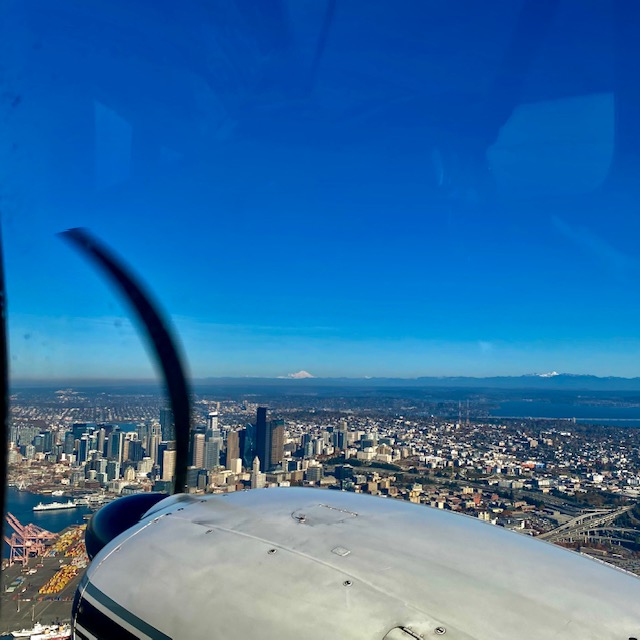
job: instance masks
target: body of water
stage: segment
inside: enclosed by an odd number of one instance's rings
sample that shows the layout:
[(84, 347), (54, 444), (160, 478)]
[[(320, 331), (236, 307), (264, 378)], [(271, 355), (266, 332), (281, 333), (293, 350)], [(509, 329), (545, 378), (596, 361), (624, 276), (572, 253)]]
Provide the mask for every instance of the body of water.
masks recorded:
[(615, 426), (631, 426), (636, 427), (640, 426), (640, 407), (630, 407), (598, 406), (581, 404), (518, 400), (501, 402), (499, 406), (490, 413), (491, 417), (534, 418), (561, 419), (570, 419), (575, 418), (576, 422), (608, 425)]
[[(7, 491), (7, 511), (11, 513), (23, 524), (33, 523), (49, 531), (57, 533), (72, 525), (85, 523), (83, 516), (92, 512), (86, 507), (55, 511), (33, 512), (33, 507), (39, 503), (66, 502), (69, 498), (42, 496), (19, 490), (10, 486)], [(2, 557), (9, 557), (9, 546), (3, 542)], [(5, 527), (5, 535), (10, 536), (13, 531), (10, 527)]]
[(116, 423), (116, 426), (118, 426), (122, 432), (132, 432), (137, 430), (138, 428), (138, 424), (136, 423)]

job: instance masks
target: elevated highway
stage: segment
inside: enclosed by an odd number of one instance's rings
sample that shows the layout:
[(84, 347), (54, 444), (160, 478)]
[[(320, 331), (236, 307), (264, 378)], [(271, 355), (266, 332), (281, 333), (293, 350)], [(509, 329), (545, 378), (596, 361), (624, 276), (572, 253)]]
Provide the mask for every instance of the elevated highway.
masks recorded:
[[(572, 542), (578, 539), (604, 539), (620, 541), (626, 540), (615, 534), (626, 533), (633, 533), (638, 534), (638, 530), (613, 526), (614, 521), (632, 509), (635, 505), (628, 505), (618, 509), (608, 510), (601, 509), (588, 511), (577, 516), (553, 530), (539, 536), (542, 539), (552, 542), (560, 542), (565, 541)], [(608, 531), (614, 535), (607, 535)]]

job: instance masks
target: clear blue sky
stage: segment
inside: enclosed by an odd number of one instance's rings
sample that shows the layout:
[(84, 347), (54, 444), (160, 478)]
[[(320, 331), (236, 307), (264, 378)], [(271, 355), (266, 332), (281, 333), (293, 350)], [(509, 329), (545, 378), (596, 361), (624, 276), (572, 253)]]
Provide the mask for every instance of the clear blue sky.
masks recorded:
[(620, 66), (620, 58), (637, 61), (640, 47), (617, 35), (620, 23), (609, 3), (560, 2), (557, 10), (518, 27), (521, 2), (475, 3), (334, 3), (276, 2), (226, 3), (226, 12), (214, 12), (205, 2), (141, 2), (116, 8), (107, 3), (84, 12), (75, 1), (14, 3), (2, 30), (1, 202), (8, 290), (12, 373), (16, 378), (149, 377), (153, 370), (126, 307), (95, 271), (54, 235), (65, 228), (85, 225), (107, 242), (140, 274), (175, 324), (193, 376), (279, 376), (303, 369), (320, 376), (514, 375), (552, 370), (603, 375), (640, 376), (640, 303), (638, 233), (637, 133), (619, 115), (620, 106), (638, 103), (633, 67)]

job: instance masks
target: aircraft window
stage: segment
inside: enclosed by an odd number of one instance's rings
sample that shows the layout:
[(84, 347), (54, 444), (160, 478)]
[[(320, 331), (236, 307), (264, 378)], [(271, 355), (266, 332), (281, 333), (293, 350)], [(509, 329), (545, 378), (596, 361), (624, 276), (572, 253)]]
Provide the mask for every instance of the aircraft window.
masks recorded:
[[(312, 353), (317, 375), (511, 375), (538, 369), (555, 353), (567, 371), (584, 368), (579, 355), (592, 345), (603, 359), (618, 344), (620, 372), (635, 372), (635, 355), (619, 341), (637, 339), (638, 307), (615, 314), (616, 326), (603, 312), (629, 299), (625, 279), (635, 272), (637, 133), (636, 44), (624, 28), (633, 3), (592, 2), (586, 12), (576, 1), (548, 2), (500, 1), (493, 4), (408, 2), (400, 8), (384, 2), (328, 3), (223, 3), (221, 12), (198, 0), (183, 14), (168, 2), (136, 3), (123, 11), (106, 4), (89, 13), (70, 0), (33, 0), (8, 6), (0, 45), (5, 68), (0, 104), (6, 135), (1, 151), (12, 374), (18, 379), (152, 377), (154, 373), (128, 318), (105, 285), (52, 237), (67, 227), (88, 226), (148, 278), (162, 305), (171, 310), (194, 376), (277, 375), (297, 353)], [(576, 329), (593, 314), (589, 301), (596, 285), (601, 298), (593, 331)], [(262, 259), (265, 247), (298, 268), (283, 275), (281, 262)], [(538, 316), (542, 308), (553, 308), (554, 325)], [(376, 304), (380, 290), (388, 292), (388, 305)], [(47, 265), (56, 265), (55, 288)], [(411, 313), (396, 313), (406, 303)]]
[[(637, 1), (519, 0), (390, 3), (386, 0), (202, 0), (81, 3), (76, 0), (6, 2), (0, 32), (1, 87), (0, 202), (5, 245), (12, 383), (72, 383), (154, 379), (154, 370), (120, 298), (53, 235), (69, 227), (88, 227), (144, 276), (170, 316), (183, 344), (191, 378), (246, 377), (287, 378), (303, 367), (318, 377), (510, 376), (552, 370), (600, 375), (638, 375), (640, 300), (636, 285), (640, 271), (638, 198), (640, 163)], [(106, 444), (90, 469), (89, 440), (72, 434), (68, 482), (78, 487), (122, 492), (126, 469), (100, 472)], [(129, 637), (88, 598), (78, 602), (79, 638)], [(169, 426), (146, 438), (152, 465), (136, 458), (135, 477), (155, 489), (171, 481), (160, 470), (161, 455), (172, 461), (174, 450), (155, 441)], [(301, 536), (307, 527), (341, 526), (357, 516), (318, 505), (291, 513)], [(82, 420), (111, 420), (98, 400), (82, 408)], [(21, 459), (36, 456), (35, 445), (16, 441), (12, 456)], [(244, 430), (243, 449), (253, 450), (258, 438), (253, 427)], [(411, 631), (400, 627), (388, 633), (388, 640), (406, 640)], [(349, 549), (334, 546), (333, 556), (347, 556)], [(136, 443), (130, 457), (139, 458), (143, 448)]]

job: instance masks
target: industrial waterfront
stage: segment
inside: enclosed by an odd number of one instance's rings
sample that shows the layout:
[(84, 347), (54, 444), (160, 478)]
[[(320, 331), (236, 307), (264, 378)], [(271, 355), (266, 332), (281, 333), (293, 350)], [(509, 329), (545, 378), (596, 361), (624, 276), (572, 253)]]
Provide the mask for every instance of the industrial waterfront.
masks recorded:
[[(34, 507), (41, 502), (46, 504), (54, 501), (59, 498), (45, 496), (27, 491), (21, 491), (14, 487), (7, 487), (7, 512), (12, 513), (20, 522), (27, 523), (32, 522), (45, 529), (54, 533), (58, 533), (71, 526), (84, 524), (86, 516), (92, 511), (86, 506), (82, 506), (69, 510), (45, 511), (33, 511)], [(9, 549), (7, 545), (3, 545), (2, 558), (8, 558)]]
[[(7, 493), (7, 523), (12, 526), (5, 527), (5, 536), (15, 544), (19, 545), (23, 538), (44, 532), (43, 537), (46, 541), (33, 557), (27, 548), (3, 543), (3, 559), (0, 633), (33, 628), (35, 624), (54, 625), (70, 622), (71, 604), (75, 590), (88, 562), (83, 543), (85, 517), (91, 512), (88, 508), (81, 506), (74, 509), (47, 511), (32, 511), (40, 502), (49, 503), (56, 499), (9, 487)], [(22, 562), (20, 556), (26, 553), (27, 557)], [(12, 548), (17, 557), (11, 558)]]

